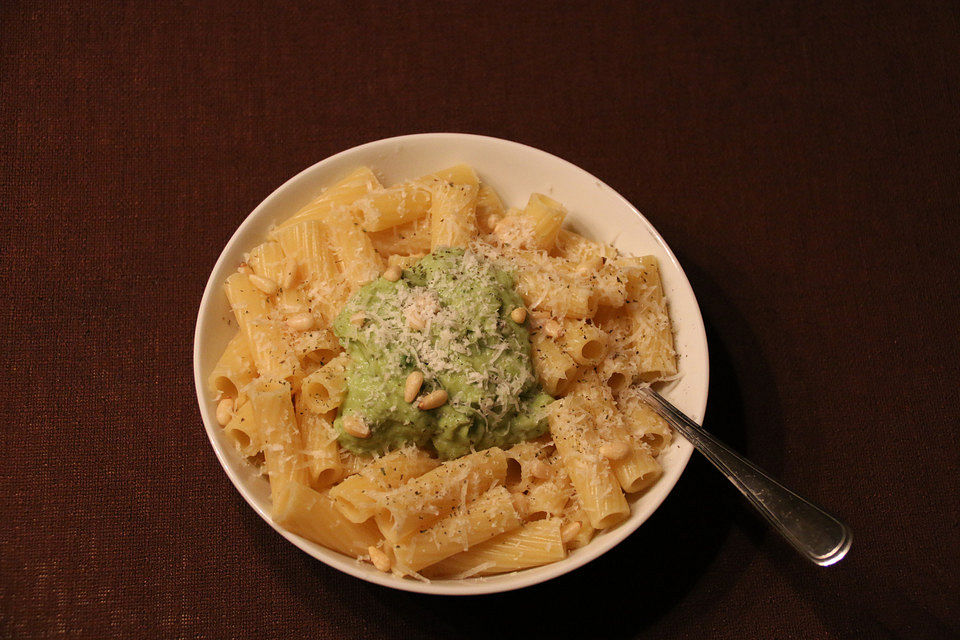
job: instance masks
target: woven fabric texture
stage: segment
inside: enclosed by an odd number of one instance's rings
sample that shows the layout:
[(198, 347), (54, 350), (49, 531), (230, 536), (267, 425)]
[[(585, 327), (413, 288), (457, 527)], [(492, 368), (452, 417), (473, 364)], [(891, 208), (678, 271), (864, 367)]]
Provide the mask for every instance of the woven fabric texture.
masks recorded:
[[(960, 635), (960, 453), (957, 412), (960, 351), (960, 14), (950, 2), (620, 3), (14, 2), (0, 2), (0, 395), (0, 637), (324, 638), (943, 638)], [(192, 378), (192, 334), (202, 290), (223, 245), (248, 213), (288, 177), (335, 152), (381, 137), (428, 131), (472, 132), (516, 140), (564, 157), (603, 179), (643, 211), (675, 250), (699, 298), (709, 335), (712, 377), (706, 426), (777, 477), (845, 518), (856, 536), (848, 559), (823, 570), (801, 561), (704, 460), (696, 456), (666, 502), (635, 535), (597, 561), (567, 576), (520, 592), (472, 598), (442, 598), (391, 591), (341, 574), (303, 554), (271, 530), (242, 500), (218, 465), (201, 425)]]

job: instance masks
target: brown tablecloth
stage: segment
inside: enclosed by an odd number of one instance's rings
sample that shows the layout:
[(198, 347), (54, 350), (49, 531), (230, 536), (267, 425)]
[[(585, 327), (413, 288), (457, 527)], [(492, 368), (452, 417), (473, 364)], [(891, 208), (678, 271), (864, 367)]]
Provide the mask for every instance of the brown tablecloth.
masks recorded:
[[(960, 170), (960, 16), (954, 3), (849, 2), (640, 4), (406, 3), (95, 3), (73, 4), (3, 2), (0, 6), (0, 209), (2, 213), (0, 339), (0, 634), (4, 637), (627, 638), (941, 638), (960, 634), (960, 534), (958, 421)], [(784, 481), (844, 517), (856, 533), (851, 555), (835, 568), (819, 569), (799, 559), (704, 460), (696, 456), (666, 503), (637, 533), (601, 559), (563, 578), (513, 594), (458, 599), (406, 594), (367, 584), (315, 562), (279, 537), (243, 502), (220, 468), (204, 434), (194, 395), (191, 348), (197, 307), (210, 269), (233, 230), (266, 195), (297, 171), (339, 150), (382, 137), (426, 131), (469, 131), (521, 141), (564, 157), (605, 180), (642, 210), (676, 251), (698, 296), (709, 332), (712, 376), (706, 426)]]

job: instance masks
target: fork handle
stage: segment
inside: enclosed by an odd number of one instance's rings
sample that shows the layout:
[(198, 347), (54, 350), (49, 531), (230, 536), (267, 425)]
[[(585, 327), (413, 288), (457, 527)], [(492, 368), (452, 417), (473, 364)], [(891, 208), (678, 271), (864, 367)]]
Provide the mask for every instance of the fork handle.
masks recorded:
[(806, 558), (821, 566), (829, 566), (841, 560), (849, 550), (852, 540), (851, 531), (845, 524), (819, 507), (780, 484), (752, 463), (733, 451), (689, 418), (650, 387), (643, 387), (640, 391), (645, 400), (678, 432), (682, 435), (733, 483), (748, 500), (787, 541)]

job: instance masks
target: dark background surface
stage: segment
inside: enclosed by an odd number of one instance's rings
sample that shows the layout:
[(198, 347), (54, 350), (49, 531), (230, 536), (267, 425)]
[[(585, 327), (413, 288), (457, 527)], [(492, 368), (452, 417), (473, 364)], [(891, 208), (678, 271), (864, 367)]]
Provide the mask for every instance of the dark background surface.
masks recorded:
[[(0, 514), (0, 635), (7, 637), (377, 637), (938, 638), (960, 634), (960, 531), (958, 417), (960, 198), (960, 11), (955, 3), (802, 2), (781, 4), (704, 3), (594, 7), (573, 4), (443, 3), (428, 9), (392, 5), (211, 3), (159, 8), (150, 3), (2, 3), (0, 7), (0, 205), (4, 230), (0, 250)], [(779, 478), (844, 517), (856, 534), (850, 557), (829, 570), (806, 565), (754, 515), (722, 477), (697, 456), (663, 507), (629, 540), (589, 566), (544, 585), (505, 595), (453, 599), (394, 592), (340, 574), (285, 543), (243, 502), (220, 468), (202, 430), (192, 379), (192, 332), (203, 287), (221, 248), (247, 213), (289, 176), (335, 152), (377, 138), (427, 131), (473, 132), (517, 140), (562, 156), (606, 181), (644, 212), (676, 251), (700, 300), (710, 339), (712, 378), (706, 425)]]

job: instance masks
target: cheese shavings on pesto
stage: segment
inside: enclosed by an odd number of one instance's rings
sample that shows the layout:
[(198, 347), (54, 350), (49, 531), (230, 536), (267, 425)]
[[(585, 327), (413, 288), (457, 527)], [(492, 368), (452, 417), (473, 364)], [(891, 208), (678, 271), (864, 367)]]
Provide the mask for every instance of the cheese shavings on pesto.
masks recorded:
[[(351, 359), (347, 371), (347, 392), (335, 423), (342, 446), (356, 453), (379, 453), (411, 443), (433, 447), (441, 458), (448, 459), (493, 446), (504, 446), (536, 438), (548, 430), (544, 408), (553, 399), (541, 391), (531, 365), (529, 333), (525, 327), (510, 318), (510, 312), (524, 304), (515, 290), (513, 276), (489, 259), (469, 250), (445, 247), (425, 257), (393, 283), (382, 277), (360, 288), (348, 302), (334, 323), (334, 330)], [(420, 398), (442, 388), (449, 400), (437, 408), (426, 410), (404, 400), (405, 380), (415, 370), (424, 375)], [(360, 419), (371, 430), (368, 438), (357, 438), (343, 431), (343, 418)]]

